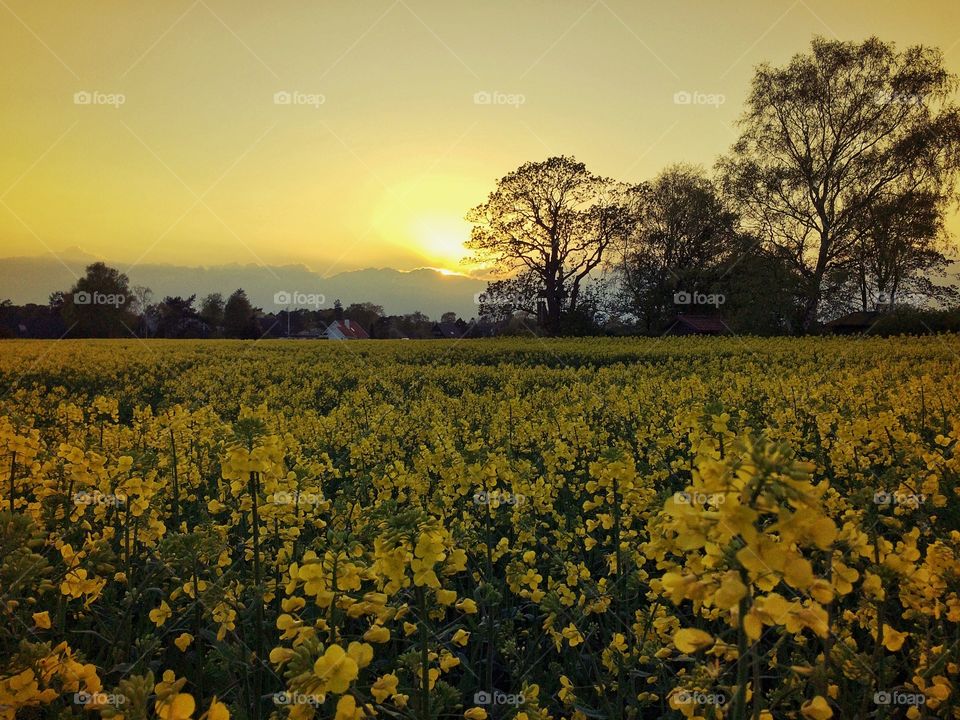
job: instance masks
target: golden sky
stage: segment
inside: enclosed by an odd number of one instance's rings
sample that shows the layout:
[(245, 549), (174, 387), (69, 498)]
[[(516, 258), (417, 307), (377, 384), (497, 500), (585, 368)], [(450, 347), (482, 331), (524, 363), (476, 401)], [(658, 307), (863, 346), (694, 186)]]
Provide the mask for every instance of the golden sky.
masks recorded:
[[(595, 171), (627, 181), (649, 179), (670, 162), (685, 161), (709, 166), (730, 146), (755, 63), (765, 60), (780, 63), (807, 47), (814, 33), (856, 40), (874, 34), (902, 45), (919, 43), (940, 46), (952, 71), (960, 71), (960, 4), (954, 0), (777, 0), (634, 2), (615, 0), (270, 0), (165, 0), (158, 2), (119, 0), (0, 0), (0, 256), (37, 255), (73, 246), (122, 264), (302, 263), (323, 275), (364, 267), (457, 269), (468, 230), (463, 214), (485, 198), (495, 180), (524, 161), (571, 153)], [(717, 96), (715, 104), (675, 102), (682, 92)]]

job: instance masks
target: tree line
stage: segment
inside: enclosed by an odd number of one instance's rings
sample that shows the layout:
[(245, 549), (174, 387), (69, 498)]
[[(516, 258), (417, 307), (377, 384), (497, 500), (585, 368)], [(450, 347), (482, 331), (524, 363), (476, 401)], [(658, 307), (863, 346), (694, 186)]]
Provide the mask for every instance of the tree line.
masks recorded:
[(474, 253), (471, 261), (491, 265), (500, 278), (489, 284), (482, 312), (498, 317), (524, 311), (553, 335), (614, 323), (645, 333), (658, 333), (678, 312), (722, 313), (737, 329), (748, 332), (809, 333), (824, 319), (848, 311), (911, 305), (948, 306), (958, 303), (957, 288), (930, 279), (948, 267), (951, 242), (944, 223), (955, 194), (960, 157), (960, 113), (952, 98), (957, 78), (946, 70), (939, 50), (924, 47), (898, 48), (873, 37), (861, 43), (814, 38), (809, 52), (797, 55), (783, 67), (758, 66), (740, 123), (740, 137), (709, 174), (698, 166), (674, 165), (649, 182), (633, 185), (595, 174), (575, 158), (563, 156), (527, 163), (500, 179), (486, 201), (467, 214), (474, 226), (468, 246)]
[(101, 262), (91, 264), (69, 290), (52, 292), (47, 305), (14, 306), (10, 301), (0, 302), (0, 337), (172, 338), (177, 339), (221, 338), (252, 339), (291, 337), (321, 337), (332, 322), (345, 321), (359, 325), (370, 338), (385, 339), (489, 336), (495, 333), (489, 320), (468, 323), (451, 311), (444, 313), (436, 322), (422, 312), (388, 315), (382, 306), (369, 302), (352, 303), (344, 307), (338, 299), (328, 308), (294, 308), (266, 312), (252, 303), (242, 288), (225, 297), (219, 292), (203, 296), (167, 296), (155, 303), (150, 288), (131, 285), (127, 275)]
[[(953, 327), (960, 315), (958, 287), (933, 281), (947, 269), (954, 246), (945, 222), (956, 200), (960, 162), (960, 111), (954, 101), (957, 77), (946, 70), (940, 50), (920, 46), (903, 49), (874, 37), (859, 43), (814, 38), (809, 52), (798, 54), (782, 67), (763, 64), (756, 69), (735, 143), (711, 170), (676, 163), (649, 181), (633, 184), (597, 175), (571, 156), (526, 163), (499, 180), (485, 201), (468, 212), (470, 261), (490, 268), (495, 278), (479, 298), (478, 321), (468, 323), (449, 313), (435, 323), (421, 313), (390, 317), (370, 302), (324, 309), (262, 313), (240, 289), (229, 296), (169, 297), (152, 304), (148, 288), (130, 287), (126, 276), (98, 262), (69, 291), (54, 293), (45, 312), (62, 321), (67, 334), (82, 336), (242, 337), (295, 335), (344, 317), (360, 324), (372, 337), (436, 337), (439, 324), (442, 336), (480, 336), (509, 333), (582, 334), (605, 333), (660, 334), (678, 314), (719, 315), (733, 331), (758, 334), (814, 333), (823, 320), (854, 310), (906, 309), (890, 327)], [(921, 318), (916, 308), (947, 308), (947, 316)]]

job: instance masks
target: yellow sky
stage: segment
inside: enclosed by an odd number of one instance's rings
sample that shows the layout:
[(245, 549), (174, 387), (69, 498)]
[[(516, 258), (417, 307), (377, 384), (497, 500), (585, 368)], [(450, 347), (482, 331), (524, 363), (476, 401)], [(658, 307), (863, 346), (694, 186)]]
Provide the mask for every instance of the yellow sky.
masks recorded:
[[(754, 64), (764, 60), (780, 63), (807, 46), (814, 33), (856, 40), (872, 34), (904, 44), (925, 43), (943, 48), (949, 68), (960, 71), (960, 4), (952, 0), (784, 0), (636, 2), (613, 0), (320, 0), (167, 0), (149, 3), (121, 0), (0, 0), (0, 255), (36, 255), (73, 246), (124, 264), (303, 263), (323, 275), (368, 266), (456, 268), (468, 230), (462, 215), (488, 193), (496, 179), (523, 162), (561, 153), (575, 155), (597, 172), (633, 182), (651, 177), (672, 161), (710, 164), (730, 146)], [(678, 104), (673, 97), (681, 91), (725, 96), (723, 104)]]

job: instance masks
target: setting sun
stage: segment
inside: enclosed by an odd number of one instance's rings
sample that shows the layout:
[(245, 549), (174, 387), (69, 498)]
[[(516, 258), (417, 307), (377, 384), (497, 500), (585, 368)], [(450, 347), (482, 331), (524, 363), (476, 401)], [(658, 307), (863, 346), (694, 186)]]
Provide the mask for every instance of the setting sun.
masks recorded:
[(463, 273), (464, 267), (459, 261), (470, 253), (464, 246), (464, 242), (469, 238), (470, 226), (465, 220), (450, 216), (428, 215), (414, 221), (411, 228), (412, 241), (438, 270), (451, 274)]

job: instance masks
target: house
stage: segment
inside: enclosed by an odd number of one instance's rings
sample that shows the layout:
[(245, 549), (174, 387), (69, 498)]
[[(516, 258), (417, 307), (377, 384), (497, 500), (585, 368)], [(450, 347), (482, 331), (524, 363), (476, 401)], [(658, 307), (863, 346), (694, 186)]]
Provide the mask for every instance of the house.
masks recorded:
[(696, 315), (678, 315), (670, 324), (664, 334), (676, 336), (687, 335), (729, 335), (731, 331), (722, 318), (716, 316)]
[(879, 319), (883, 313), (879, 311), (857, 311), (845, 315), (824, 324), (824, 329), (833, 334), (865, 334), (869, 332)]
[(326, 337), (331, 340), (354, 340), (369, 339), (369, 335), (360, 324), (348, 319), (334, 321), (329, 324), (326, 331)]
[(431, 331), (434, 338), (441, 339), (459, 339), (465, 336), (469, 330), (469, 326), (462, 320), (458, 322), (442, 322), (434, 323)]

